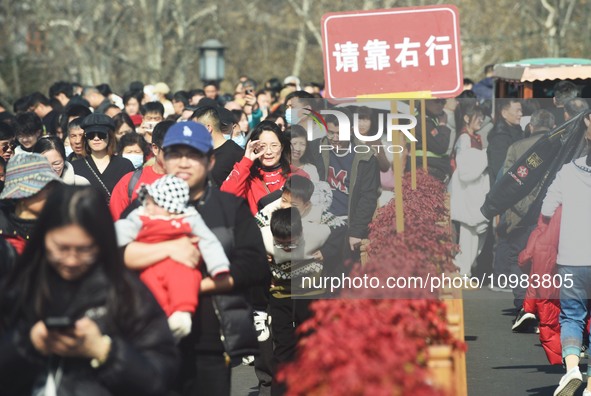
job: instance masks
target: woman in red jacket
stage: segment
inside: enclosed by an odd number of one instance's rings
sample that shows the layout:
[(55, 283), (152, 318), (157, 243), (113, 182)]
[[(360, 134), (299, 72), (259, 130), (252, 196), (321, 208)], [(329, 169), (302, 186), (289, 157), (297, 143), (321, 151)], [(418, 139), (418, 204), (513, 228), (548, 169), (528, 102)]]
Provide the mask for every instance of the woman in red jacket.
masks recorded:
[[(232, 171), (221, 187), (221, 191), (228, 192), (246, 199), (253, 215), (259, 211), (258, 204), (261, 198), (281, 189), (292, 170), (290, 163), (290, 143), (275, 122), (264, 121), (256, 126), (246, 146), (245, 153), (241, 161), (235, 164)], [(304, 172), (295, 170), (294, 173), (309, 177)]]

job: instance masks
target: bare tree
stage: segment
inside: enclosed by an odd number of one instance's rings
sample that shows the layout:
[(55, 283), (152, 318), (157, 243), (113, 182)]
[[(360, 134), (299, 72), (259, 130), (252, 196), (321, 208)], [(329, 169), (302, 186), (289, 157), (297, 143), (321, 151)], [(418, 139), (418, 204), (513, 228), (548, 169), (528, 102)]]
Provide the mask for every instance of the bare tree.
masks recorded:
[(548, 41), (548, 51), (550, 56), (557, 57), (564, 56), (567, 52), (565, 46), (563, 45), (563, 41), (569, 28), (574, 9), (577, 4), (577, 0), (540, 0), (543, 7), (548, 13), (547, 17), (542, 26), (546, 29)]
[[(354, 0), (344, 2), (325, 0), (117, 0), (113, 2), (102, 0), (63, 0), (57, 3), (38, 0), (0, 0), (0, 32), (4, 40), (0, 40), (0, 92), (13, 98), (35, 90), (45, 91), (54, 80), (62, 79), (95, 85), (106, 81), (116, 90), (123, 90), (131, 80), (141, 80), (147, 83), (166, 81), (174, 91), (200, 86), (198, 70), (198, 46), (208, 38), (217, 38), (226, 46), (226, 77), (221, 88), (229, 92), (240, 74), (247, 74), (261, 83), (273, 76), (282, 78), (290, 74), (298, 75), (304, 82), (323, 80), (321, 17), (328, 12), (440, 4), (442, 0)], [(510, 0), (487, 2), (476, 0), (445, 0), (459, 7), (465, 75), (477, 80), (484, 65), (521, 59), (528, 57), (563, 56), (587, 57), (591, 49), (591, 26), (586, 19), (591, 12), (591, 1), (569, 0), (546, 0), (517, 2)]]

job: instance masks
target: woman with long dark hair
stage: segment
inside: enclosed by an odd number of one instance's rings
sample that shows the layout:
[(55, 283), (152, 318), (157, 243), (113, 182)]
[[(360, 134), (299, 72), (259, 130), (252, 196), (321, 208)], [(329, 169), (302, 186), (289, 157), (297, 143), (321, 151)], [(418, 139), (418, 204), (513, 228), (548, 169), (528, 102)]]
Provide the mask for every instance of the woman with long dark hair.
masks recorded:
[[(287, 178), (293, 172), (290, 163), (290, 143), (286, 136), (274, 122), (268, 121), (263, 121), (255, 127), (247, 144), (243, 159), (236, 164), (226, 180), (219, 190), (231, 193), (237, 196), (247, 199), (250, 208), (253, 215), (259, 211), (258, 204), (260, 199), (282, 188)], [(300, 170), (294, 171), (304, 176), (309, 176)]]
[(490, 188), (487, 154), (482, 148), (482, 141), (476, 132), (481, 128), (484, 116), (476, 101), (477, 100), (463, 99), (456, 108), (456, 123), (459, 133), (455, 143), (453, 153), (454, 169), (448, 188), (450, 195), (450, 209), (451, 218), (459, 227), (458, 243), (461, 251), (454, 257), (454, 264), (459, 267), (460, 275), (470, 275), (477, 258), (482, 251), (486, 238), (488, 227), (488, 222), (482, 220), (480, 209)]
[(481, 129), (484, 119), (484, 115), (483, 111), (475, 100), (463, 99), (457, 106), (455, 111), (456, 125), (459, 132), (457, 135), (453, 150), (453, 155), (454, 159), (463, 150), (470, 148), (475, 148), (479, 150), (483, 149), (482, 139), (477, 132)]
[(0, 394), (67, 395), (161, 395), (166, 393), (175, 377), (178, 363), (177, 351), (164, 314), (148, 290), (126, 270), (117, 248), (115, 230), (107, 207), (102, 196), (95, 189), (61, 185), (53, 189), (30, 240), (15, 269), (0, 290)]

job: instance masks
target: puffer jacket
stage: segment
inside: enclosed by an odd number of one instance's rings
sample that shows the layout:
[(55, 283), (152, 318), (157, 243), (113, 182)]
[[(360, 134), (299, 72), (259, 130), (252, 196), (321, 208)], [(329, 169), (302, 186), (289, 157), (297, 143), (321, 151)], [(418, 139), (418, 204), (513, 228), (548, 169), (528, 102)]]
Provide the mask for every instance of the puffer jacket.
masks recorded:
[[(132, 274), (128, 274), (136, 300), (134, 314), (124, 323), (115, 323), (107, 307), (107, 301), (114, 293), (101, 269), (96, 265), (78, 284), (68, 284), (56, 274), (48, 274), (52, 298), (46, 312), (51, 316), (65, 316), (75, 319), (85, 316), (95, 321), (103, 333), (111, 336), (112, 346), (106, 362), (97, 369), (91, 367), (90, 359), (76, 358), (44, 357), (37, 352), (30, 341), (29, 333), (32, 326), (40, 319), (34, 312), (32, 303), (27, 303), (22, 311), (12, 312), (3, 304), (3, 319), (11, 318), (0, 336), (0, 395), (23, 395), (43, 391), (46, 384), (49, 370), (61, 370), (62, 375), (57, 388), (57, 396), (163, 395), (170, 389), (178, 371), (178, 354), (164, 314), (146, 287)], [(130, 304), (133, 302), (118, 300), (119, 304)]]
[[(531, 284), (527, 290), (523, 306), (524, 310), (537, 316), (539, 321), (540, 340), (549, 362), (553, 364), (562, 364), (559, 317), (560, 311), (560, 290), (554, 286), (554, 281), (549, 287), (542, 287), (534, 288)], [(545, 221), (540, 215), (537, 228), (531, 233), (526, 247), (519, 255), (518, 261), (523, 273), (530, 273), (530, 280), (534, 274), (539, 275), (542, 283), (543, 276), (547, 274), (553, 279), (557, 272), (556, 263), (560, 230), (562, 207), (559, 207), (549, 222)]]

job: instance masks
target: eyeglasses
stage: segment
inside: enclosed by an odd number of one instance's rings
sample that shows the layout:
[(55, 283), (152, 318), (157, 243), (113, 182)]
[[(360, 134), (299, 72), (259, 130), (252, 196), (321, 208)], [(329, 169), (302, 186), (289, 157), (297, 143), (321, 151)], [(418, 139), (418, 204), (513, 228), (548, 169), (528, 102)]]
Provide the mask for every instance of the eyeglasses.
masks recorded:
[(299, 241), (293, 241), (290, 243), (285, 244), (283, 243), (274, 243), (274, 247), (278, 248), (279, 249), (288, 250), (296, 249), (299, 245)]
[(264, 144), (266, 143), (262, 143), (258, 145), (258, 150), (266, 152), (270, 147), (270, 150), (275, 153), (281, 151), (282, 147), (281, 144), (274, 143), (270, 145)]
[(85, 133), (85, 138), (89, 140), (93, 140), (98, 137), (98, 138), (102, 140), (106, 140), (108, 136), (108, 134), (100, 132), (92, 132), (88, 133)]
[(10, 149), (14, 151), (17, 146), (17, 143), (13, 141), (12, 141), (4, 143), (1, 147), (2, 148), (2, 152), (6, 152), (9, 148)]
[(63, 260), (73, 254), (77, 258), (81, 261), (86, 263), (95, 260), (98, 249), (95, 244), (83, 246), (79, 246), (61, 245), (52, 240), (50, 242), (50, 246), (48, 246), (48, 252), (55, 259), (59, 260)]

